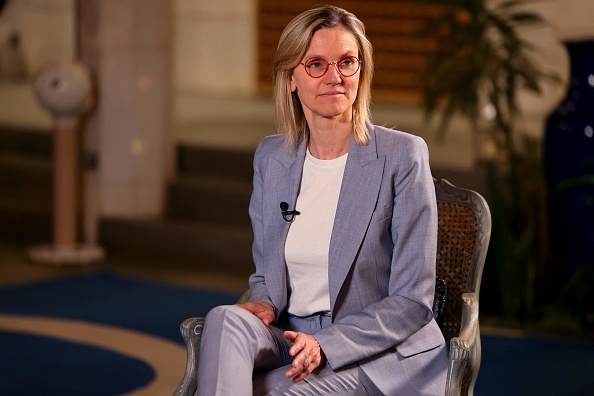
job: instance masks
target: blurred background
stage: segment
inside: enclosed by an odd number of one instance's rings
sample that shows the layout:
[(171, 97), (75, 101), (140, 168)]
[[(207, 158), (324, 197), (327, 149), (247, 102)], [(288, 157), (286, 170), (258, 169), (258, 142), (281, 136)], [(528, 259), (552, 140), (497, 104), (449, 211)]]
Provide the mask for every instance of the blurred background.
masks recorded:
[[(133, 276), (187, 286), (210, 287), (238, 294), (245, 289), (251, 270), (251, 232), (247, 210), (251, 187), (253, 150), (262, 137), (275, 133), (271, 81), (272, 61), (281, 30), (297, 13), (321, 4), (317, 1), (229, 0), (0, 0), (0, 249), (4, 250), (0, 267), (0, 284), (10, 285), (108, 269)], [(493, 232), (482, 284), (481, 323), (494, 331), (520, 331), (580, 339), (594, 339), (594, 53), (594, 3), (590, 0), (552, 0), (541, 2), (385, 0), (361, 1), (327, 1), (355, 13), (365, 24), (376, 55), (372, 113), (374, 122), (421, 136), (428, 143), (433, 174), (461, 187), (476, 190), (486, 197), (493, 215)], [(31, 265), (30, 248), (53, 240), (53, 159), (57, 120), (39, 104), (33, 86), (42, 68), (57, 61), (79, 61), (91, 70), (94, 95), (78, 118), (77, 163), (76, 244), (102, 249), (105, 258), (83, 265)]]

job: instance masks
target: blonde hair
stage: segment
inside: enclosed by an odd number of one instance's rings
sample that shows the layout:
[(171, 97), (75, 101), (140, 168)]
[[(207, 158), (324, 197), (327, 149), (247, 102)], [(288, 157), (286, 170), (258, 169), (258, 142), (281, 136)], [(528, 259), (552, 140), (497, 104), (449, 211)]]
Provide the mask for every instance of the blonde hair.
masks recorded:
[(353, 105), (353, 134), (357, 143), (361, 145), (368, 145), (369, 135), (365, 122), (370, 119), (371, 85), (373, 74), (373, 47), (365, 35), (365, 28), (362, 22), (353, 14), (343, 9), (333, 6), (324, 6), (303, 12), (292, 20), (283, 31), (278, 44), (273, 67), (274, 95), (276, 118), (276, 122), (279, 133), (284, 134), (288, 147), (294, 151), (306, 138), (308, 131), (306, 119), (299, 99), (296, 92), (291, 92), (290, 81), (293, 72), (307, 51), (314, 33), (320, 29), (342, 27), (354, 36), (358, 44), (358, 57), (361, 62), (360, 76), (358, 93)]

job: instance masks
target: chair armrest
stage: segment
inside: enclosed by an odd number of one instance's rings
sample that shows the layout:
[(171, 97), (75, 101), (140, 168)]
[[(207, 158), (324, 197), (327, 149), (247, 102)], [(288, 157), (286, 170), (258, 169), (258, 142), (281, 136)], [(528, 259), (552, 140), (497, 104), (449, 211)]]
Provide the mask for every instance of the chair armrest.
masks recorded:
[(204, 326), (204, 318), (198, 317), (194, 317), (185, 320), (180, 326), (180, 331), (183, 339), (186, 345), (187, 355), (186, 370), (183, 378), (173, 395), (176, 396), (192, 396), (195, 394), (197, 387), (197, 365), (200, 349), (200, 342)]
[(240, 297), (237, 303), (244, 303), (248, 302), (251, 294), (251, 290), (248, 288)]
[[(204, 329), (205, 318), (199, 317), (193, 317), (185, 320), (180, 326), (180, 331), (183, 339), (186, 345), (187, 355), (186, 370), (183, 378), (172, 396), (192, 396), (196, 393), (197, 387), (197, 374), (199, 358), (201, 337)], [(249, 288), (240, 298), (238, 303), (243, 303), (249, 300), (250, 294)]]
[[(479, 313), (478, 300), (475, 293), (463, 293), (462, 296), (463, 303), (462, 308), (461, 331), (459, 337), (453, 337), (450, 341), (449, 361), (446, 388), (446, 396), (451, 396), (466, 395), (468, 391), (472, 394), (473, 383), (478, 373), (478, 366), (480, 362), (480, 342), (476, 342), (479, 336), (479, 326), (478, 315)], [(475, 358), (479, 356), (478, 360)]]

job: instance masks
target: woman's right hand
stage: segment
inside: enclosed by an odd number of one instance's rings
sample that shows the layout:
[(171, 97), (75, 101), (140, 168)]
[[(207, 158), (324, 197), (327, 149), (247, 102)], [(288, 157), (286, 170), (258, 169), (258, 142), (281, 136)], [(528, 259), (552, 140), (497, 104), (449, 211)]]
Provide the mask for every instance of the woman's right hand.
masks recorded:
[(241, 304), (235, 304), (238, 306), (250, 312), (256, 316), (267, 326), (268, 326), (274, 321), (275, 317), (274, 310), (271, 304), (267, 302), (262, 301), (258, 302), (249, 302)]

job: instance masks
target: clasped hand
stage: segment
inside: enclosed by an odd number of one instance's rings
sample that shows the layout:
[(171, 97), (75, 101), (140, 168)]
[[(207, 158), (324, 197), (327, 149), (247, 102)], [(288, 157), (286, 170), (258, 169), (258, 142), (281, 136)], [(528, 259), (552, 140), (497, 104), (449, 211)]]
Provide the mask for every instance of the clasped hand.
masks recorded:
[(292, 363), (292, 368), (288, 370), (285, 374), (287, 378), (293, 377), (293, 382), (299, 382), (309, 375), (313, 370), (322, 364), (324, 356), (320, 346), (316, 339), (311, 335), (298, 332), (289, 331), (285, 331), (284, 336), (293, 343), (293, 344), (289, 351), (290, 355), (295, 357)]
[[(292, 368), (288, 370), (285, 374), (287, 378), (293, 377), (293, 382), (298, 382), (302, 380), (306, 377), (323, 362), (324, 356), (319, 344), (313, 336), (299, 332), (285, 331), (283, 336), (293, 343), (289, 351), (290, 356), (295, 357), (292, 363)], [(273, 307), (267, 302), (249, 302), (236, 305), (250, 312), (256, 316), (268, 327), (275, 319)]]

